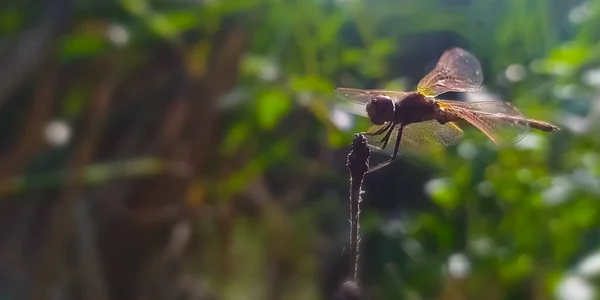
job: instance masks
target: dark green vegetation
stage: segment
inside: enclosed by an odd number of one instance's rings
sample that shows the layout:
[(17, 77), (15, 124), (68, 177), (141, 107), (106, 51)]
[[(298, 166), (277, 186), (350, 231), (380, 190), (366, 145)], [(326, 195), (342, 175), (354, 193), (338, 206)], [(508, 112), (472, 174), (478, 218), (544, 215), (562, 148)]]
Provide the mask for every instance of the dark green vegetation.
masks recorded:
[[(560, 0), (175, 0), (171, 1), (3, 0), (0, 6), (0, 207), (0, 299), (47, 299), (57, 293), (65, 299), (329, 299), (348, 271), (348, 172), (344, 164), (354, 132), (368, 129), (368, 119), (358, 119), (349, 130), (340, 130), (331, 119), (335, 87), (413, 89), (417, 81), (431, 69), (443, 51), (456, 45), (474, 53), (482, 62), (487, 90), (516, 105), (526, 116), (554, 123), (564, 130), (555, 134), (533, 132), (517, 146), (498, 150), (481, 133), (468, 129), (462, 143), (426, 160), (404, 157), (396, 164), (366, 177), (362, 222), (361, 286), (376, 299), (551, 299), (561, 281), (578, 270), (586, 274), (592, 287), (596, 279), (588, 264), (581, 270), (579, 263), (598, 249), (600, 232), (600, 123), (598, 119), (600, 95), (600, 1)], [(461, 258), (455, 253), (465, 253), (471, 262), (468, 277), (460, 276)], [(374, 153), (372, 165), (387, 158)], [(577, 288), (576, 278), (567, 281)]]

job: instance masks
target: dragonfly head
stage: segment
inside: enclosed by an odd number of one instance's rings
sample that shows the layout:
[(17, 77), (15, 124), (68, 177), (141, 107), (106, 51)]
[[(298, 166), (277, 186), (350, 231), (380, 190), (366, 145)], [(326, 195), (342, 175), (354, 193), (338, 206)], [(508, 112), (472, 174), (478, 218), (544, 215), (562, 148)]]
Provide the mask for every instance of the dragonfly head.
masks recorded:
[(373, 124), (377, 125), (381, 125), (388, 121), (393, 121), (394, 117), (394, 111), (395, 109), (394, 102), (391, 97), (384, 95), (379, 95), (374, 97), (367, 103), (366, 108), (367, 113)]

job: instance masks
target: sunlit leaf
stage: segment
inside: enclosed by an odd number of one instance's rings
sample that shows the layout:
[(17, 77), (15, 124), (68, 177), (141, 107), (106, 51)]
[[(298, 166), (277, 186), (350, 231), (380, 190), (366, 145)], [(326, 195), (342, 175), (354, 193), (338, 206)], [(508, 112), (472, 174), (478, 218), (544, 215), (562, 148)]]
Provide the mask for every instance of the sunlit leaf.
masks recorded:
[(328, 133), (328, 141), (329, 145), (335, 148), (343, 147), (347, 145), (347, 135), (340, 131), (334, 130), (329, 130)]
[(149, 9), (146, 0), (120, 0), (121, 5), (127, 10), (132, 13), (136, 14), (140, 14), (144, 13)]
[(146, 19), (150, 27), (154, 33), (164, 38), (173, 38), (178, 33), (176, 29), (170, 21), (161, 14), (154, 13), (147, 16)]
[(583, 45), (573, 43), (567, 44), (552, 51), (547, 59), (552, 63), (563, 63), (575, 67), (579, 66), (588, 59), (591, 53), (591, 49)]
[(291, 88), (296, 91), (316, 91), (326, 93), (333, 91), (334, 87), (332, 83), (328, 79), (320, 77), (314, 76), (294, 76), (291, 80)]
[(442, 179), (436, 179), (432, 180), (426, 184), (425, 189), (428, 194), (429, 194), (436, 204), (446, 208), (454, 208), (459, 203), (460, 199), (456, 193), (453, 183), (452, 179), (444, 178)]
[(321, 45), (325, 46), (329, 43), (334, 41), (338, 37), (339, 31), (341, 27), (346, 20), (346, 16), (341, 13), (337, 13), (327, 17), (324, 21), (318, 28), (318, 39)]
[(357, 65), (359, 65), (363, 60), (365, 56), (365, 50), (361, 49), (345, 49), (342, 53), (341, 58), (342, 56), (342, 62), (346, 65), (352, 66)]
[(203, 21), (193, 12), (195, 11), (177, 11), (175, 12), (171, 12), (163, 14), (165, 19), (175, 30), (180, 31), (187, 30), (193, 28)]
[(272, 129), (279, 121), (290, 109), (292, 104), (290, 96), (281, 90), (274, 88), (266, 91), (258, 96), (256, 106), (257, 115), (260, 126), (266, 129)]

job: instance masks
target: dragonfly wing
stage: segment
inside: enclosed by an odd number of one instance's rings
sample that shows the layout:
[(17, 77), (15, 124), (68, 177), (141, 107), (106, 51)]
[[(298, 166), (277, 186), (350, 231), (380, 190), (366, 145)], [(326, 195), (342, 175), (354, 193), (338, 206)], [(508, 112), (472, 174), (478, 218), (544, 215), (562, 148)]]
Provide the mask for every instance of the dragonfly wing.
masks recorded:
[(402, 152), (414, 155), (422, 155), (443, 150), (447, 147), (457, 144), (463, 138), (463, 131), (455, 124), (450, 122), (443, 125), (435, 120), (421, 122), (410, 124), (404, 127), (400, 144), (400, 148)]
[(358, 104), (366, 105), (373, 97), (380, 95), (386, 95), (397, 101), (403, 98), (406, 94), (405, 92), (376, 89), (364, 90), (360, 89), (346, 88), (336, 88), (336, 94), (339, 98)]
[(435, 102), (441, 105), (453, 106), (476, 111), (492, 113), (498, 113), (510, 115), (523, 117), (523, 115), (513, 106), (509, 102), (491, 100), (485, 101), (475, 101), (467, 102), (463, 101), (441, 100), (436, 99)]
[[(400, 152), (412, 155), (416, 155), (420, 156), (442, 150), (446, 147), (457, 144), (463, 138), (463, 133), (461, 129), (453, 123), (450, 122), (443, 125), (434, 120), (410, 124), (404, 127), (400, 143)], [(381, 140), (385, 134), (377, 135), (367, 135), (365, 136), (371, 148), (380, 152), (391, 155), (393, 154), (394, 146), (398, 133), (398, 126), (393, 131), (386, 147), (382, 149), (383, 143)], [(366, 133), (374, 132), (386, 125), (372, 126)]]
[(471, 53), (463, 49), (458, 48), (454, 48), (444, 52), (433, 70), (421, 79), (417, 87), (417, 91), (424, 95), (433, 97), (448, 92), (478, 92), (483, 82), (483, 75), (480, 63)]
[(496, 144), (501, 146), (512, 145), (522, 140), (529, 133), (529, 128), (527, 120), (521, 113), (508, 103), (501, 101), (489, 101), (467, 102), (441, 100), (436, 101), (442, 110), (458, 117), (468, 122), (477, 128), (485, 134)]

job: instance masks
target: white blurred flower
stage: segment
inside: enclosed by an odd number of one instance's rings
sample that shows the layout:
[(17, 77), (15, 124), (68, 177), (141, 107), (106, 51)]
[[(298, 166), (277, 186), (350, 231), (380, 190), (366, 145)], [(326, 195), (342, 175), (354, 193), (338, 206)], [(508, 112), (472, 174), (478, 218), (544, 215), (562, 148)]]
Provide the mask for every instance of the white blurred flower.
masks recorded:
[(518, 64), (515, 64), (508, 66), (506, 70), (505, 71), (505, 76), (508, 80), (512, 82), (516, 82), (520, 81), (524, 79), (526, 74), (526, 70), (522, 65)]
[(450, 256), (448, 262), (448, 272), (451, 277), (460, 279), (465, 278), (470, 275), (471, 268), (471, 264), (467, 256), (461, 253), (457, 253)]
[(553, 179), (551, 187), (542, 193), (542, 198), (545, 203), (550, 206), (558, 205), (566, 201), (571, 194), (573, 188), (572, 184), (569, 179), (563, 176), (559, 176)]
[(477, 190), (479, 194), (485, 197), (488, 197), (493, 195), (493, 186), (491, 182), (487, 181), (482, 181), (484, 182), (480, 182), (477, 187)]
[(584, 134), (589, 131), (591, 127), (591, 123), (589, 119), (572, 114), (568, 113), (563, 113), (560, 118), (560, 123), (567, 129), (573, 133), (578, 134)]
[(280, 74), (279, 70), (276, 64), (270, 61), (265, 61), (265, 62), (260, 70), (260, 74), (259, 75), (262, 80), (269, 82), (275, 81), (278, 78)]
[(460, 143), (457, 150), (459, 155), (460, 156), (465, 159), (472, 159), (476, 156), (478, 151), (477, 147), (472, 144), (472, 143), (466, 141), (462, 141), (464, 142)]
[(65, 144), (70, 140), (71, 134), (71, 129), (68, 124), (63, 121), (59, 120), (54, 120), (46, 125), (44, 132), (45, 137), (48, 143), (54, 146), (61, 146)]
[(528, 149), (532, 150), (535, 149), (539, 149), (543, 146), (543, 141), (540, 135), (536, 133), (530, 132), (530, 133), (523, 137), (523, 139), (518, 142), (515, 146), (516, 148), (521, 149), (527, 150)]
[(110, 24), (107, 29), (107, 33), (106, 33), (108, 38), (115, 46), (120, 47), (125, 46), (129, 41), (129, 32), (122, 26), (118, 24)]
[(480, 256), (486, 256), (492, 253), (493, 249), (493, 240), (488, 237), (481, 237), (470, 241), (470, 246), (474, 253)]
[(585, 258), (578, 264), (577, 268), (577, 272), (582, 275), (588, 277), (596, 276), (600, 274), (600, 252), (597, 252), (590, 255)]
[(340, 109), (336, 107), (334, 107), (330, 112), (330, 118), (335, 125), (340, 129), (343, 130), (347, 130), (351, 129), (354, 123), (354, 120), (352, 115), (348, 112), (342, 109)]
[(557, 98), (562, 99), (567, 99), (571, 98), (575, 95), (577, 94), (578, 90), (577, 86), (574, 84), (570, 84), (568, 85), (555, 87), (553, 91), (553, 93)]
[(589, 19), (592, 15), (592, 10), (590, 6), (589, 2), (584, 2), (583, 4), (578, 6), (574, 8), (569, 12), (569, 16), (568, 16), (570, 21), (575, 24), (579, 24), (584, 22)]
[(447, 189), (450, 185), (450, 180), (447, 178), (435, 178), (437, 179), (432, 179), (430, 180), (426, 183), (424, 188), (426, 193), (430, 196), (434, 195), (435, 194), (441, 190), (443, 190)]
[(582, 74), (582, 80), (585, 84), (596, 87), (600, 87), (600, 69), (591, 69)]
[(595, 298), (595, 290), (583, 277), (579, 276), (571, 275), (564, 279), (557, 285), (556, 294), (557, 299), (562, 300), (591, 300)]
[(402, 247), (406, 254), (412, 258), (414, 259), (418, 256), (423, 252), (423, 247), (417, 240), (413, 239), (407, 239), (402, 243)]

